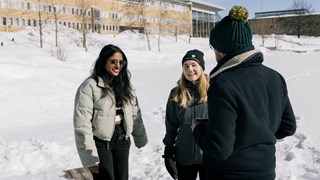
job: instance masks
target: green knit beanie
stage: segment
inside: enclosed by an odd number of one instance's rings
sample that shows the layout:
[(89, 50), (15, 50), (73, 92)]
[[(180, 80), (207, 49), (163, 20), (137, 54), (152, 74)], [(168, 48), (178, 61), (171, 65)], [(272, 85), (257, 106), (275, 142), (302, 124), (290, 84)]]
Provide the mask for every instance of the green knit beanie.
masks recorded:
[(252, 46), (252, 33), (251, 28), (248, 22), (247, 23), (248, 17), (248, 12), (246, 8), (241, 6), (234, 6), (230, 11), (228, 16), (224, 17), (212, 30), (210, 34), (210, 43), (213, 48), (223, 53), (228, 54), (237, 50)]

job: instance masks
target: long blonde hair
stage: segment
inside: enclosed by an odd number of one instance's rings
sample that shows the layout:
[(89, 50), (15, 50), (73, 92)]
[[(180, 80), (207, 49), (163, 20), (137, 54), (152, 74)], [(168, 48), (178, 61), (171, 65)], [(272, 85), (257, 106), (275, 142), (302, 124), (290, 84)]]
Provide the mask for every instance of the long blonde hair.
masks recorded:
[[(186, 87), (186, 85), (188, 81), (185, 77), (183, 73), (182, 73), (181, 77), (177, 83), (177, 86), (175, 94), (173, 96), (173, 101), (177, 102), (181, 107), (186, 108), (194, 97), (192, 97), (190, 93), (190, 89)], [(198, 103), (206, 103), (207, 101), (207, 91), (209, 87), (209, 78), (207, 74), (205, 74), (202, 70), (202, 73), (199, 78), (197, 87), (199, 92), (199, 99)]]

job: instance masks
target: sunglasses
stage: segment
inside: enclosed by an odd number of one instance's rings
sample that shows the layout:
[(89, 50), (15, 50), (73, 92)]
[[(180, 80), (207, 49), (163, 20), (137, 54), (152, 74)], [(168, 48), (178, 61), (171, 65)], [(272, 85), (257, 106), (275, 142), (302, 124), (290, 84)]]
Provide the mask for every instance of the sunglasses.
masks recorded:
[(123, 60), (119, 60), (119, 61), (115, 59), (108, 59), (107, 62), (113, 65), (118, 64), (121, 66), (124, 66), (126, 63), (127, 62)]

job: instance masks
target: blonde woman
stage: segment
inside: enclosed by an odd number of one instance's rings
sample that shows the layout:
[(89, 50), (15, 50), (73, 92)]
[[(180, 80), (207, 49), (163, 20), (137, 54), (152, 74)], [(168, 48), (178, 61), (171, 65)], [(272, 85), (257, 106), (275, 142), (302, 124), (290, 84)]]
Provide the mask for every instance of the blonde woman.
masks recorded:
[[(204, 73), (205, 65), (202, 52), (196, 49), (187, 52), (182, 61), (182, 74), (176, 86), (171, 91), (167, 102), (165, 122), (166, 132), (163, 142), (165, 146), (164, 156), (165, 160), (171, 160), (171, 164), (166, 162), (166, 167), (171, 176), (175, 179), (184, 180), (195, 180), (199, 173), (200, 180), (206, 179), (206, 172), (203, 165), (202, 156), (202, 152), (196, 143), (195, 143), (191, 128), (192, 119), (208, 119), (207, 102), (207, 91), (209, 84), (208, 75)], [(175, 164), (172, 160), (175, 159)]]

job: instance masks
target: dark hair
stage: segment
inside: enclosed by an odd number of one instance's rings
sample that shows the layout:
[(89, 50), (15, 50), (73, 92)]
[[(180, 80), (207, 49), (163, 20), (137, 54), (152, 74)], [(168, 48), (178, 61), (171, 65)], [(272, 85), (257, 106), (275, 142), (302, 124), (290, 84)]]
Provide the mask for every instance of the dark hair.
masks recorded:
[[(127, 67), (128, 63), (127, 58), (123, 51), (118, 47), (114, 45), (110, 44), (105, 46), (101, 49), (98, 59), (96, 61), (91, 73), (92, 77), (98, 82), (98, 77), (101, 77), (104, 81), (106, 83), (110, 85), (110, 86), (115, 93), (117, 105), (119, 102), (121, 106), (122, 105), (126, 102), (131, 101), (134, 97), (132, 93), (132, 87), (130, 82), (131, 74)], [(124, 61), (126, 62), (122, 68), (118, 76), (112, 78), (110, 74), (106, 71), (105, 66), (107, 62), (107, 58), (108, 59), (116, 53), (117, 52), (121, 53)], [(107, 95), (108, 91), (112, 89), (110, 89), (106, 88), (104, 96)]]

